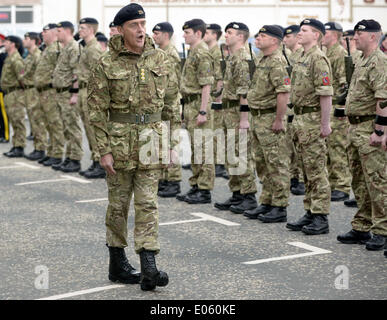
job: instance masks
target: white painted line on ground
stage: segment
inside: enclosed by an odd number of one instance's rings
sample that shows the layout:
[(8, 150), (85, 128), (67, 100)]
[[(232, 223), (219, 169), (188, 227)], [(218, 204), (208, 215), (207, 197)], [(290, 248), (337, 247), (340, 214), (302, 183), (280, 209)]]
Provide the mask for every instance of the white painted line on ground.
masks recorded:
[(19, 166), (2, 166), (4, 167), (0, 167), (0, 170), (13, 169), (17, 169), (21, 167)]
[(93, 183), (91, 181), (87, 181), (87, 180), (71, 176), (65, 175), (60, 176), (63, 178), (66, 178), (70, 180), (84, 184), (86, 184)]
[(227, 220), (219, 218), (203, 213), (199, 213), (201, 212), (197, 213), (192, 213), (190, 214), (204, 219), (207, 220), (215, 222), (228, 226), (239, 226), (240, 224), (233, 222), (231, 222)]
[(36, 170), (39, 169), (40, 169), (40, 167), (28, 164), (21, 162), (14, 162), (17, 164), (23, 167), (25, 167)]
[(161, 226), (170, 225), (181, 224), (194, 222), (205, 221), (208, 219), (194, 219), (192, 220), (185, 220), (173, 222), (160, 223), (159, 225)]
[(119, 288), (125, 287), (125, 285), (109, 285), (111, 286), (99, 287), (91, 289), (83, 290), (65, 294), (57, 295), (52, 296), (44, 298), (36, 299), (34, 300), (57, 300), (74, 297), (77, 296), (104, 291)]
[(20, 186), (36, 184), (50, 183), (64, 181), (69, 181), (69, 179), (53, 179), (49, 180), (46, 180), (36, 181), (21, 183), (15, 184), (16, 186)]
[(300, 242), (288, 242), (289, 245), (295, 246), (309, 251), (311, 252), (305, 253), (292, 255), (277, 257), (265, 259), (261, 259), (252, 261), (244, 262), (241, 264), (254, 265), (269, 262), (275, 261), (286, 260), (294, 259), (304, 257), (323, 254), (331, 253), (331, 251), (330, 251), (316, 247)]
[(103, 202), (108, 201), (108, 198), (99, 198), (101, 199), (86, 200), (76, 201), (76, 203), (86, 203), (99, 202)]

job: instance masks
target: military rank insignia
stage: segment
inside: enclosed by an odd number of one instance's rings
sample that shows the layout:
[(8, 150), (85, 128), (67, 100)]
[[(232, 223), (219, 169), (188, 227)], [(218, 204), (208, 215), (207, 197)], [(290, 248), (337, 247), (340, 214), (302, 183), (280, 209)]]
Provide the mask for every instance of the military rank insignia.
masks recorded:
[(142, 84), (147, 84), (148, 81), (147, 77), (147, 73), (145, 69), (143, 68), (141, 68), (139, 74), (139, 83)]
[(329, 86), (330, 84), (330, 80), (328, 75), (325, 71), (322, 75), (323, 79), (322, 77), (322, 80), (324, 86)]
[(284, 77), (284, 84), (286, 85), (290, 85), (291, 83), (291, 81), (289, 77)]

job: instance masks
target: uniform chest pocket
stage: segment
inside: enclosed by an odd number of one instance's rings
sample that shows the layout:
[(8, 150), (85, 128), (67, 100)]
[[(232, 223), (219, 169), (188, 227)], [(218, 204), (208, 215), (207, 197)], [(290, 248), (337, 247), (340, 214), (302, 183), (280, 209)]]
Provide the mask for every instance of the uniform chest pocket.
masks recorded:
[(107, 70), (109, 71), (106, 73), (109, 83), (109, 87), (111, 99), (117, 105), (121, 104), (125, 108), (128, 103), (129, 98), (131, 91), (132, 86), (135, 85), (135, 77), (133, 77), (132, 73), (125, 71), (125, 72)]
[(157, 96), (162, 99), (165, 97), (165, 90), (167, 86), (167, 71), (163, 68), (153, 68), (150, 70), (150, 74), (153, 80), (154, 85), (154, 89)]

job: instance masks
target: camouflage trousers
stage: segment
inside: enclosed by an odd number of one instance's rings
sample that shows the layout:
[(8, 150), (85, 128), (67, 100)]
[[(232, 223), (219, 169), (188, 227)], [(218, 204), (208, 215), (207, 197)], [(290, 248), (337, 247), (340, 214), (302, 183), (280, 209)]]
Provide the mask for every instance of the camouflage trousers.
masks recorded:
[(332, 134), (327, 138), (328, 156), (328, 168), (329, 180), (332, 190), (336, 190), (344, 192), (349, 194), (351, 189), (351, 174), (349, 168), (349, 164), (347, 150), (347, 139), (349, 124), (347, 120), (340, 120), (332, 115), (331, 116), (331, 122)]
[(305, 210), (310, 210), (312, 214), (330, 214), (330, 209), (331, 190), (328, 178), (327, 163), (327, 148), (325, 139), (320, 137), (321, 119), (321, 112), (313, 112), (295, 116), (294, 125), (297, 151), (301, 158), (304, 171), (305, 194), (304, 205)]
[(290, 178), (296, 178), (301, 182), (303, 182), (303, 172), (301, 159), (297, 151), (296, 152), (295, 139), (294, 127), (293, 123), (287, 123), (286, 130), (286, 140), (289, 154), (290, 163), (289, 170), (290, 174)]
[(43, 109), (40, 103), (39, 94), (35, 87), (24, 91), (25, 103), (29, 120), (30, 121), (31, 131), (34, 137), (34, 150), (45, 151), (47, 146), (47, 132), (44, 120), (44, 114)]
[(213, 135), (213, 116), (209, 105), (207, 108), (207, 122), (200, 126), (197, 125), (197, 118), (200, 108), (200, 100), (193, 101), (185, 105), (184, 114), (185, 123), (189, 134), (192, 154), (191, 159), (192, 176), (189, 180), (191, 186), (197, 185), (200, 190), (213, 190), (215, 178), (215, 168), (213, 158), (213, 151), (212, 147)]
[(19, 147), (26, 148), (26, 138), (25, 115), (25, 101), (23, 93), (23, 90), (16, 90), (4, 96), (4, 102), (8, 116), (10, 124), (12, 125), (13, 131), (12, 143), (14, 147)]
[[(276, 116), (276, 112), (259, 116), (254, 116), (251, 122), (252, 138), (251, 146), (256, 167), (259, 176), (263, 177), (262, 181), (263, 185), (260, 197), (259, 202), (263, 204), (280, 207), (287, 207), (290, 193), (290, 187), (289, 164), (290, 161), (287, 147), (286, 132), (282, 132), (277, 134), (272, 131), (272, 126)], [(285, 127), (285, 119), (284, 124)]]
[(112, 176), (108, 174), (107, 179), (109, 203), (107, 211), (105, 223), (107, 228), (106, 237), (107, 244), (112, 247), (124, 248), (128, 246), (127, 242), (128, 230), (128, 213), (133, 193), (134, 195), (134, 239), (135, 251), (138, 253), (145, 249), (146, 250), (160, 252), (160, 246), (158, 240), (158, 228), (159, 224), (158, 201), (157, 195), (158, 187), (158, 181), (162, 170), (134, 170), (116, 169), (116, 175)]
[[(218, 140), (216, 135), (214, 135), (214, 148), (213, 146), (214, 152), (214, 157), (215, 165), (223, 165), (226, 163), (223, 161), (221, 161), (217, 155), (225, 155), (226, 153), (225, 148), (225, 144), (220, 142), (218, 146)], [(214, 132), (219, 129), (223, 129), (222, 118), (222, 110), (213, 110), (213, 126)]]
[(371, 231), (376, 234), (387, 236), (387, 153), (379, 147), (374, 147), (369, 145), (369, 139), (374, 130), (373, 121), (368, 121), (355, 125), (351, 125), (349, 131), (349, 138), (348, 153), (352, 177), (352, 187), (358, 205), (358, 209), (352, 221), (352, 226), (354, 230), (365, 232)]
[(221, 127), (216, 131), (214, 131), (214, 136), (218, 145), (217, 153), (215, 157), (215, 163), (222, 164), (224, 162), (230, 178), (228, 185), (231, 192), (240, 191), (241, 194), (247, 194), (256, 193), (257, 191), (255, 180), (254, 166), (251, 151), (249, 147), (250, 137), (250, 131), (245, 132), (245, 139), (241, 138), (241, 133), (239, 129), (240, 119), (240, 114), (239, 107), (234, 107), (215, 111), (214, 113), (218, 119), (217, 120)]
[(64, 135), (66, 142), (66, 158), (70, 158), (72, 160), (81, 160), (83, 155), (82, 144), (82, 131), (80, 123), (80, 116), (77, 109), (76, 105), (70, 105), (71, 93), (67, 92), (63, 92), (61, 93), (57, 93), (57, 100), (60, 110), (63, 121), (64, 131)]
[(100, 158), (100, 157), (95, 136), (93, 127), (90, 124), (90, 119), (89, 112), (87, 104), (87, 88), (84, 88), (79, 90), (78, 101), (78, 111), (80, 115), (85, 129), (86, 135), (91, 153), (91, 160), (99, 162)]
[(62, 158), (64, 153), (65, 141), (63, 123), (60, 110), (56, 98), (57, 96), (56, 89), (51, 89), (40, 92), (40, 101), (43, 111), (43, 116), (44, 120), (49, 136), (47, 151), (47, 156), (54, 158)]

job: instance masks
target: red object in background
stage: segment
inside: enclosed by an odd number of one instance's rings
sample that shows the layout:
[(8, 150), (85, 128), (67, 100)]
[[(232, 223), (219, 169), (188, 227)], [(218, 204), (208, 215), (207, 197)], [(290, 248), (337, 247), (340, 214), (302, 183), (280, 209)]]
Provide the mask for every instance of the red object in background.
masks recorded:
[[(365, 3), (374, 3), (374, 0), (364, 0)], [(387, 0), (386, 1), (387, 3)]]

